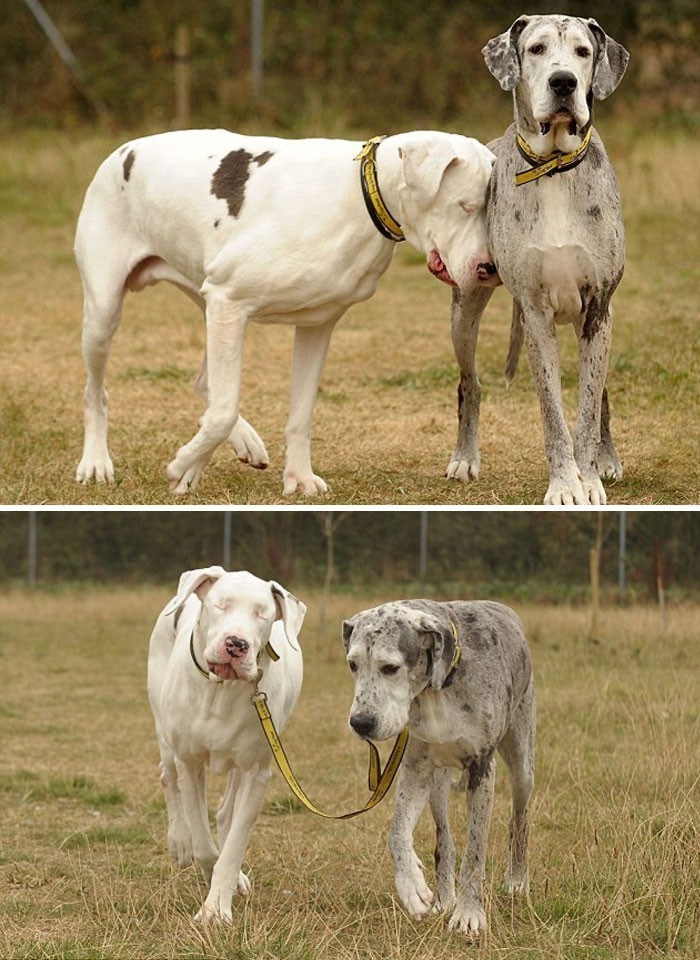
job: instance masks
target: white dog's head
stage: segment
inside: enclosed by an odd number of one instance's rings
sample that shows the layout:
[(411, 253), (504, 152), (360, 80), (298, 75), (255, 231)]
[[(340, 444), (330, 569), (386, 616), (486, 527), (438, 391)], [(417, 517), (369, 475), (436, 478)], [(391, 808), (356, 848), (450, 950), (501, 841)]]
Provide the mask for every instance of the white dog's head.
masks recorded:
[(432, 131), (420, 131), (403, 136), (399, 148), (402, 178), (399, 188), (399, 217), (406, 239), (425, 254), (430, 271), (440, 280), (463, 289), (479, 285), (494, 286), (500, 282), (487, 245), (485, 210), (488, 185), (495, 156), (479, 141), (459, 135)]
[(576, 136), (590, 122), (593, 99), (605, 99), (617, 87), (626, 69), (629, 54), (620, 44), (608, 37), (595, 20), (555, 15), (540, 15), (519, 17), (506, 32), (489, 41), (483, 50), (486, 65), (504, 89), (515, 91), (517, 112), (520, 119), (528, 128), (528, 141), (534, 149), (539, 149), (532, 136), (546, 137), (552, 128), (559, 127), (571, 140), (568, 144), (557, 141), (557, 146), (573, 150), (577, 144)]
[(421, 608), (421, 601), (412, 602), (396, 601), (361, 612), (343, 623), (343, 638), (347, 654), (347, 662), (355, 681), (355, 691), (349, 719), (351, 730), (364, 739), (384, 740), (398, 735), (408, 725), (411, 706), (416, 697), (429, 686), (439, 691), (448, 681), (455, 649), (455, 638), (445, 617)]
[(200, 600), (201, 608), (195, 629), (198, 648), (209, 672), (221, 680), (256, 680), (258, 669), (258, 658), (269, 641), (276, 621), (281, 621), (287, 641), (293, 648), (298, 649), (298, 636), (306, 610), (305, 605), (276, 582), (263, 580), (247, 572), (226, 572), (222, 567), (211, 567), (186, 572), (181, 576), (177, 595), (165, 608), (165, 614), (176, 614), (193, 594)]

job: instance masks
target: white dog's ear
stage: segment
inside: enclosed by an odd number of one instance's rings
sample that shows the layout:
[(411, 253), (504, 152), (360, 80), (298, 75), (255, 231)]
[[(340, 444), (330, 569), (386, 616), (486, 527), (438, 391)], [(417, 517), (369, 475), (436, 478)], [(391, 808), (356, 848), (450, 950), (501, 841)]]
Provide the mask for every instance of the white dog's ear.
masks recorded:
[(424, 143), (408, 143), (399, 148), (399, 155), (402, 161), (402, 169), (405, 185), (415, 197), (421, 207), (429, 207), (434, 201), (447, 168), (453, 163), (458, 162), (460, 158), (452, 144), (443, 137), (438, 137), (429, 146)]
[(594, 69), (592, 84), (593, 96), (600, 101), (606, 98), (616, 89), (624, 74), (629, 60), (629, 53), (623, 46), (608, 36), (594, 19), (583, 20), (592, 33), (596, 41), (598, 49)]
[(419, 625), (419, 629), (425, 633), (424, 647), (430, 652), (432, 660), (430, 671), (430, 684), (433, 689), (440, 690), (451, 683), (452, 668), (456, 665), (456, 638), (452, 629), (440, 618), (430, 615), (425, 615)]
[(518, 84), (521, 74), (521, 66), (518, 48), (518, 39), (532, 17), (524, 15), (518, 18), (507, 31), (490, 40), (482, 49), (482, 53), (489, 71), (497, 79), (503, 90), (512, 91)]
[(201, 601), (220, 577), (227, 573), (221, 566), (212, 566), (210, 567), (187, 571), (181, 575), (176, 596), (167, 604), (163, 611), (165, 615), (172, 614), (182, 607), (192, 593), (196, 593)]
[(270, 581), (270, 585), (277, 611), (276, 619), (282, 621), (286, 637), (291, 647), (296, 650), (300, 649), (298, 645), (298, 635), (301, 629), (307, 608), (305, 604), (275, 581)]

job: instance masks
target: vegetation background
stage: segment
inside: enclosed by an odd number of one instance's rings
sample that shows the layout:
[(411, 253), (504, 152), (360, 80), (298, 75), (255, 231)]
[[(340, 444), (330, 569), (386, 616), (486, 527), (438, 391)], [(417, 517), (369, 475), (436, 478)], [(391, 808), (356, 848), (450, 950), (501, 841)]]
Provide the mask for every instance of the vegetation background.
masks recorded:
[(94, 109), (85, 93), (104, 104), (117, 125), (128, 128), (169, 125), (173, 118), (172, 80), (175, 34), (179, 24), (189, 27), (193, 117), (196, 125), (243, 126), (262, 123), (266, 129), (318, 131), (337, 136), (339, 131), (438, 126), (490, 116), (492, 109), (507, 114), (507, 102), (485, 69), (479, 51), (488, 38), (506, 29), (520, 13), (558, 12), (597, 19), (609, 34), (633, 51), (623, 97), (614, 98), (613, 110), (621, 116), (635, 114), (697, 124), (700, 68), (696, 54), (700, 29), (697, 0), (563, 0), (559, 2), (492, 0), (488, 4), (466, 0), (264, 0), (264, 81), (261, 97), (254, 97), (251, 85), (251, 5), (249, 0), (211, 0), (196, 4), (182, 0), (45, 0), (45, 5), (85, 73), (85, 85), (77, 90), (24, 3), (6, 4), (0, 24), (0, 108), (7, 119), (56, 126), (94, 120)]
[[(120, 582), (165, 584), (174, 590), (182, 570), (222, 562), (227, 568), (248, 569), (287, 585), (362, 592), (379, 583), (405, 596), (417, 591), (451, 592), (455, 597), (502, 597), (543, 602), (588, 602), (589, 552), (600, 540), (600, 577), (604, 599), (612, 602), (657, 599), (660, 583), (670, 600), (698, 598), (700, 558), (700, 511), (561, 512), (521, 511), (334, 511), (297, 509), (288, 511), (127, 511), (40, 511), (33, 514), (37, 581), (47, 586), (73, 581), (96, 584)], [(0, 512), (0, 584), (26, 583), (31, 524), (29, 512)], [(622, 597), (620, 572), (621, 542), (625, 544)]]

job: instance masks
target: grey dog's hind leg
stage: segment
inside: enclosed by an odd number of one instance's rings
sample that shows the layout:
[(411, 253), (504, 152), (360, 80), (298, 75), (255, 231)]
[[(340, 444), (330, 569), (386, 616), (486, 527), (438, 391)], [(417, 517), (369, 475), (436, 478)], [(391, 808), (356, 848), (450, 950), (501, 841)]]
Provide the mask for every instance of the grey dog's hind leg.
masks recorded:
[(536, 725), (534, 691), (531, 682), (515, 712), (510, 726), (498, 748), (509, 772), (512, 794), (512, 814), (509, 826), (509, 861), (504, 880), (504, 887), (508, 893), (527, 893), (529, 885), (527, 858), (528, 832), (528, 805), (534, 784), (534, 746)]

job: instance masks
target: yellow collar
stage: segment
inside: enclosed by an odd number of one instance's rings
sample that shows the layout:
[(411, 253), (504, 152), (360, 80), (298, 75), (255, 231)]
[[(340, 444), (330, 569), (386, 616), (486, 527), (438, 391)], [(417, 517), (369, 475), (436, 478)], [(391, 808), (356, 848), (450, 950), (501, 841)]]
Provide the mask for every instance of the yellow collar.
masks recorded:
[(546, 175), (550, 176), (571, 169), (579, 164), (583, 159), (589, 147), (593, 127), (591, 125), (581, 143), (574, 151), (565, 154), (555, 151), (546, 156), (541, 156), (533, 152), (523, 137), (518, 133), (516, 140), (517, 146), (520, 153), (533, 168), (516, 174), (515, 181), (518, 186), (534, 181)]
[(378, 186), (376, 166), (376, 151), (379, 144), (386, 136), (377, 136), (367, 141), (360, 152), (354, 159), (361, 161), (360, 174), (363, 195), (370, 218), (380, 233), (388, 239), (398, 243), (406, 239), (400, 225), (390, 213), (383, 200)]

